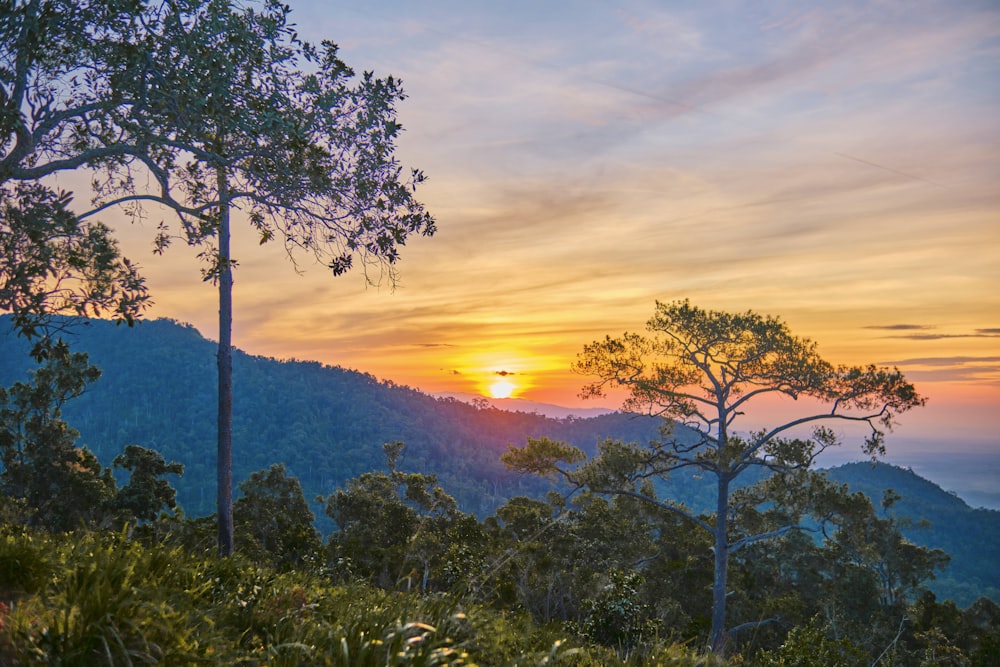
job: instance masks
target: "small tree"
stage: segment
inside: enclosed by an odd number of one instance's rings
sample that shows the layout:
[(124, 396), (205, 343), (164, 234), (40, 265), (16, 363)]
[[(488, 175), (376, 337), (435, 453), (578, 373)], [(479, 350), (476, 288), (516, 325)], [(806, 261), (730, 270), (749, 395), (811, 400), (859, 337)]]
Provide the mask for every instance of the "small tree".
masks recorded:
[(103, 467), (91, 451), (76, 446), (77, 432), (61, 419), (61, 410), (66, 401), (81, 394), (87, 385), (99, 376), (98, 369), (90, 365), (85, 354), (71, 353), (63, 342), (52, 346), (44, 363), (32, 373), (30, 381), (16, 383), (8, 389), (0, 389), (0, 494), (23, 501), (27, 524), (62, 532), (105, 520), (116, 489), (110, 470)]
[[(685, 301), (657, 303), (655, 315), (647, 322), (648, 336), (631, 333), (586, 345), (574, 368), (597, 379), (585, 387), (583, 396), (602, 396), (607, 388), (620, 387), (630, 391), (623, 408), (662, 416), (667, 419), (662, 440), (646, 445), (605, 442), (597, 458), (574, 470), (566, 466), (586, 459), (578, 449), (546, 440), (529, 440), (527, 447), (511, 450), (502, 457), (508, 467), (525, 472), (563, 476), (576, 485), (601, 493), (631, 496), (686, 518), (712, 535), (714, 564), (710, 645), (715, 652), (722, 653), (727, 636), (726, 613), (729, 556), (748, 545), (808, 527), (799, 521), (813, 478), (805, 473), (819, 453), (839, 442), (829, 423), (864, 423), (870, 428), (863, 450), (872, 457), (884, 453), (884, 431), (892, 427), (896, 415), (925, 402), (898, 371), (874, 367), (835, 367), (819, 356), (815, 342), (792, 335), (784, 321), (750, 311), (738, 314), (702, 310)], [(712, 477), (717, 492), (714, 518), (705, 519), (658, 493), (651, 480), (667, 480), (671, 472), (690, 467)], [(821, 407), (759, 431), (740, 431), (739, 422), (760, 398), (774, 395), (810, 399)], [(741, 526), (730, 522), (747, 506), (761, 506), (774, 501), (774, 492), (791, 511), (772, 508), (772, 519), (785, 519), (755, 532), (755, 524)], [(754, 470), (780, 476), (782, 483), (769, 482), (756, 492), (743, 490), (734, 503), (735, 480)], [(792, 437), (796, 428), (813, 426), (811, 437)], [(820, 484), (823, 495), (830, 487)]]
[(167, 463), (159, 452), (136, 445), (126, 445), (125, 450), (112, 461), (113, 468), (120, 468), (129, 472), (129, 481), (118, 490), (114, 502), (114, 508), (127, 518), (143, 521), (154, 521), (163, 509), (176, 510), (176, 491), (163, 476), (167, 474), (183, 475), (183, 464), (176, 462)]
[(314, 526), (315, 517), (304, 496), (299, 480), (287, 475), (284, 464), (274, 464), (269, 469), (252, 473), (250, 477), (239, 484), (241, 496), (234, 504), (235, 537), (242, 551), (258, 559), (272, 562), (281, 567), (291, 567), (301, 565), (310, 557), (318, 553), (322, 544), (319, 533)]
[(389, 472), (369, 472), (349, 481), (345, 489), (339, 489), (325, 499), (325, 514), (336, 522), (340, 529), (329, 538), (331, 547), (349, 560), (351, 565), (378, 585), (389, 589), (405, 578), (411, 586), (414, 581), (406, 574), (416, 566), (421, 590), (426, 590), (430, 580), (432, 562), (441, 558), (447, 549), (447, 530), (462, 518), (455, 499), (438, 486), (436, 476), (417, 473), (405, 473), (396, 468), (403, 449), (403, 442), (384, 444)]

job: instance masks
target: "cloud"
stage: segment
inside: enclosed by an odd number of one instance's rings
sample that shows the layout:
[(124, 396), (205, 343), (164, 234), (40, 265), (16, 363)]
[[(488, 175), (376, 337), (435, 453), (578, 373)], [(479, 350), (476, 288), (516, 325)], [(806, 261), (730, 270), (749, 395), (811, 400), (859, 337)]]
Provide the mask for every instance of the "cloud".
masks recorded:
[(896, 336), (892, 336), (892, 338), (926, 341), (952, 339), (1000, 338), (1000, 333), (992, 329), (977, 329), (975, 333), (957, 334), (913, 334)]
[(959, 366), (972, 363), (995, 363), (1000, 362), (1000, 356), (951, 356), (949, 357), (927, 357), (909, 358), (895, 361), (881, 362), (881, 364), (899, 366), (909, 366), (913, 365), (924, 366)]
[[(968, 339), (1000, 337), (1000, 328), (977, 328), (971, 333), (909, 333), (892, 336), (888, 336), (888, 338), (928, 341), (954, 339)], [(863, 329), (886, 331), (902, 332), (913, 331), (927, 331), (935, 329), (935, 326), (901, 323), (884, 325), (867, 325)]]
[(929, 382), (959, 382), (992, 383), (1000, 382), (1000, 356), (956, 355), (954, 356), (935, 356), (907, 358), (880, 363), (889, 366), (907, 368), (906, 375), (910, 380)]
[(932, 329), (935, 327), (931, 326), (913, 324), (899, 323), (901, 324), (877, 325), (870, 325), (863, 327), (866, 329), (899, 331), (916, 330), (923, 330)]
[(919, 176), (901, 171), (890, 167), (844, 153), (836, 152), (834, 154), (840, 157), (851, 160), (877, 168), (892, 173), (896, 174), (908, 179), (921, 181), (934, 186), (947, 189), (947, 186), (941, 184)]

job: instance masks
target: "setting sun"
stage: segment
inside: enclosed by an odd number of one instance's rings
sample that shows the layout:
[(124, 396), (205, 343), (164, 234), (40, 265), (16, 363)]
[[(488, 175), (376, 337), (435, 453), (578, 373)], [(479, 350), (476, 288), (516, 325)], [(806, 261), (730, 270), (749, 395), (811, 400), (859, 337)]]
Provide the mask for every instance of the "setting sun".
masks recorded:
[(508, 380), (504, 379), (500, 379), (492, 383), (489, 387), (490, 397), (501, 399), (510, 397), (516, 388), (514, 384)]

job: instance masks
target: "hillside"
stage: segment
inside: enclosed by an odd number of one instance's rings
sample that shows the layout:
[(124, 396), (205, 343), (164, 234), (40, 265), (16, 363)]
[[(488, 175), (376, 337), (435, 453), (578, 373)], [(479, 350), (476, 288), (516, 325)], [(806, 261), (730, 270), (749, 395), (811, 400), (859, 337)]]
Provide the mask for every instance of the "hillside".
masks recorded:
[[(546, 481), (514, 475), (505, 470), (498, 459), (509, 444), (523, 444), (528, 436), (563, 439), (591, 453), (605, 437), (641, 442), (657, 437), (659, 419), (616, 413), (583, 418), (552, 419), (536, 413), (510, 412), (449, 398), (437, 398), (352, 370), (303, 361), (282, 361), (239, 353), (234, 354), (234, 477), (238, 481), (276, 462), (284, 462), (291, 474), (300, 478), (307, 498), (329, 494), (348, 479), (383, 466), (382, 443), (401, 440), (407, 444), (401, 468), (436, 474), (444, 488), (458, 499), (463, 509), (485, 517), (514, 495), (541, 495), (549, 488)], [(107, 466), (127, 443), (151, 447), (186, 466), (183, 478), (174, 481), (180, 503), (189, 516), (203, 516), (215, 511), (215, 345), (192, 327), (168, 320), (150, 320), (132, 329), (93, 319), (72, 328), (73, 347), (87, 353), (104, 374), (83, 396), (67, 404), (64, 418), (81, 433), (80, 442), (91, 448)], [(866, 493), (878, 504), (887, 487), (903, 496), (893, 511), (913, 524), (903, 532), (916, 543), (943, 549), (952, 555), (952, 565), (932, 587), (938, 595), (969, 604), (982, 593), (1000, 599), (1000, 512), (970, 508), (964, 501), (910, 471), (892, 466), (854, 463), (829, 470), (830, 477)], [(24, 378), (31, 365), (25, 341), (9, 337), (7, 324), (0, 317), (0, 387)], [(710, 508), (714, 490), (706, 482), (679, 475), (670, 481), (670, 492), (693, 508)]]
[[(383, 466), (382, 443), (402, 440), (406, 445), (401, 468), (435, 474), (467, 511), (487, 515), (512, 495), (542, 493), (545, 483), (507, 473), (498, 458), (509, 444), (523, 444), (528, 436), (557, 437), (591, 452), (606, 437), (645, 441), (657, 435), (658, 419), (616, 413), (585, 419), (551, 419), (539, 414), (503, 411), (448, 398), (440, 399), (355, 371), (304, 361), (280, 361), (238, 352), (234, 353), (234, 477), (237, 481), (280, 460), (301, 481), (308, 498), (328, 494), (349, 478)], [(81, 433), (80, 442), (92, 449), (106, 465), (127, 444), (141, 444), (185, 465), (185, 476), (177, 482), (179, 502), (190, 516), (214, 512), (216, 388), (215, 345), (192, 327), (168, 320), (152, 320), (130, 329), (95, 319), (75, 325), (68, 339), (76, 350), (89, 352), (91, 362), (103, 370), (101, 379), (65, 408), (65, 419)], [(26, 342), (7, 336), (0, 352), (0, 386), (25, 378), (31, 363)]]
[(891, 489), (902, 498), (891, 507), (891, 513), (904, 523), (903, 534), (914, 543), (944, 550), (952, 557), (949, 566), (929, 587), (941, 598), (953, 599), (961, 605), (967, 605), (983, 595), (1000, 602), (1000, 511), (970, 508), (963, 500), (905, 468), (883, 464), (850, 463), (829, 470), (827, 474), (833, 480), (848, 484), (852, 491), (863, 491), (878, 506), (886, 489)]

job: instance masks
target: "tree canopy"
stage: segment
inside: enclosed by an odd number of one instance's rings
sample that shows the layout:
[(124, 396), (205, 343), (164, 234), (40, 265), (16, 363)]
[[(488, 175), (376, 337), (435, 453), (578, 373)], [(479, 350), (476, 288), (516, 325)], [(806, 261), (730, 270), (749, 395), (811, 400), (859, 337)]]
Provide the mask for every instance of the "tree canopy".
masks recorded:
[[(715, 564), (711, 642), (714, 651), (722, 652), (727, 635), (726, 610), (729, 555), (756, 542), (776, 538), (795, 530), (815, 530), (802, 520), (808, 513), (827, 520), (837, 515), (836, 489), (808, 469), (819, 453), (839, 442), (830, 422), (861, 422), (869, 427), (863, 450), (873, 456), (884, 452), (884, 435), (899, 414), (924, 403), (922, 398), (898, 370), (866, 366), (834, 366), (820, 356), (814, 341), (794, 336), (782, 320), (750, 311), (735, 314), (701, 309), (685, 301), (658, 304), (647, 325), (648, 335), (630, 333), (585, 345), (574, 369), (597, 378), (585, 386), (583, 396), (600, 396), (609, 388), (625, 388), (629, 393), (623, 408), (663, 416), (666, 420), (662, 439), (648, 444), (604, 442), (596, 458), (578, 467), (585, 458), (580, 450), (545, 439), (530, 439), (525, 448), (513, 448), (503, 457), (509, 468), (538, 474), (561, 475), (575, 485), (601, 493), (631, 496), (684, 517), (712, 535)], [(691, 468), (714, 478), (717, 494), (714, 517), (705, 519), (660, 493), (672, 472)], [(740, 430), (741, 419), (756, 406), (755, 400), (770, 395), (813, 399), (801, 415), (758, 430)], [(733, 481), (753, 469), (766, 474), (759, 484), (737, 491)], [(801, 427), (812, 427), (811, 437), (798, 434)]]
[[(359, 257), (369, 281), (386, 274), (393, 281), (400, 248), (410, 234), (434, 234), (435, 222), (414, 197), (414, 189), (425, 178), (417, 169), (404, 176), (393, 151), (401, 127), (395, 117), (395, 104), (404, 97), (399, 81), (366, 73), (354, 84), (352, 70), (338, 57), (336, 44), (324, 42), (318, 47), (300, 40), (289, 21), (289, 6), (270, 0), (246, 7), (230, 0), (193, 0), (187, 3), (171, 3), (151, 21), (157, 40), (146, 43), (146, 76), (122, 83), (134, 95), (144, 94), (144, 103), (121, 121), (128, 132), (149, 138), (150, 150), (126, 155), (110, 165), (96, 184), (101, 206), (130, 205), (138, 216), (144, 201), (165, 205), (175, 212), (181, 228), (175, 232), (163, 222), (154, 243), (161, 252), (178, 233), (188, 244), (203, 246), (204, 278), (219, 284), (218, 414), (218, 508), (220, 553), (230, 554), (234, 547), (232, 508), (232, 297), (234, 260), (230, 250), (233, 213), (241, 209), (263, 243), (279, 238), (293, 261), (301, 251), (327, 266), (334, 275), (344, 274)], [(146, 173), (156, 185), (151, 192), (137, 186)]]
[(146, 152), (146, 137), (126, 131), (119, 120), (143, 104), (143, 91), (126, 91), (121, 82), (138, 79), (145, 66), (137, 45), (143, 43), (142, 13), (154, 11), (134, 2), (95, 2), (87, 0), (3, 0), (0, 4), (0, 198), (0, 309), (13, 313), (16, 330), (30, 338), (42, 338), (35, 356), (44, 355), (49, 317), (54, 313), (85, 315), (109, 313), (131, 324), (150, 300), (137, 267), (122, 256), (109, 228), (98, 222), (82, 222), (70, 208), (71, 195), (42, 183), (41, 179), (61, 171), (110, 165), (127, 155)]

